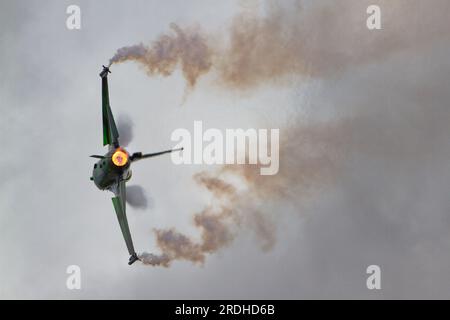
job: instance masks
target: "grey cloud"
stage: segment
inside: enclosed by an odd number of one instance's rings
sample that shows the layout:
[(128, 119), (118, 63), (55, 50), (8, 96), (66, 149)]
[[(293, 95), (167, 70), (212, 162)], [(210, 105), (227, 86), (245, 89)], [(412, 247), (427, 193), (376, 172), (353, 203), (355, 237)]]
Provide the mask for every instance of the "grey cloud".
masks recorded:
[[(174, 262), (170, 269), (126, 266), (126, 251), (108, 194), (96, 190), (89, 180), (92, 161), (86, 156), (101, 151), (101, 120), (98, 69), (119, 47), (157, 38), (171, 22), (198, 22), (208, 29), (208, 1), (156, 3), (106, 5), (102, 2), (80, 2), (85, 18), (82, 31), (71, 33), (64, 28), (65, 3), (53, 2), (44, 4), (17, 2), (2, 3), (1, 15), (15, 19), (0, 19), (3, 37), (0, 65), (3, 75), (0, 90), (2, 99), (0, 124), (4, 154), (0, 159), (6, 178), (0, 185), (0, 247), (6, 258), (0, 261), (1, 298), (381, 298), (449, 298), (449, 225), (450, 155), (448, 89), (450, 45), (447, 19), (449, 11), (448, 1), (380, 1), (386, 19), (381, 32), (373, 35), (363, 28), (347, 28), (347, 23), (363, 23), (365, 1), (303, 1), (303, 25), (298, 38), (304, 42), (291, 45), (304, 51), (305, 74), (283, 83), (270, 82), (263, 87), (269, 96), (278, 97), (277, 92), (288, 85), (294, 98), (276, 101), (276, 106), (267, 104), (265, 99), (251, 100), (251, 95), (262, 95), (261, 90), (250, 91), (244, 96), (234, 90), (226, 91), (226, 97), (208, 87), (207, 80), (199, 83), (183, 108), (174, 107), (172, 98), (185, 83), (177, 74), (165, 79), (142, 77), (140, 71), (128, 64), (116, 65), (111, 78), (111, 100), (115, 114), (126, 113), (134, 120), (134, 141), (145, 150), (163, 146), (174, 127), (190, 127), (194, 118), (214, 121), (218, 113), (222, 122), (240, 125), (254, 110), (243, 110), (239, 117), (221, 107), (253, 103), (271, 119), (286, 110), (291, 116), (286, 153), (281, 160), (279, 181), (289, 181), (279, 189), (281, 197), (274, 198), (267, 185), (257, 179), (254, 190), (266, 196), (255, 200), (256, 207), (263, 207), (273, 227), (268, 229), (248, 215), (248, 223), (264, 236), (266, 230), (276, 233), (276, 244), (267, 252), (259, 251), (250, 232), (239, 232), (232, 243), (207, 259), (202, 267), (186, 262)], [(172, 166), (169, 159), (162, 159), (133, 167), (133, 181), (152, 194), (154, 205), (148, 215), (134, 215), (130, 206), (130, 224), (137, 247), (151, 260), (158, 256), (153, 230), (174, 227), (196, 237), (191, 215), (208, 203), (210, 194), (194, 186), (191, 175), (201, 169)], [(314, 141), (320, 141), (325, 182), (312, 188), (306, 197), (300, 183), (315, 173), (316, 164), (304, 150)], [(70, 292), (65, 287), (65, 268), (71, 264), (80, 264), (85, 284), (81, 292)], [(367, 291), (365, 268), (370, 264), (380, 264), (382, 271), (382, 291)], [(238, 5), (227, 3), (215, 19), (225, 26), (240, 12)], [(250, 60), (248, 79), (253, 80), (251, 70), (266, 76), (265, 69), (254, 69), (256, 60)], [(295, 171), (298, 158), (308, 165), (304, 171)], [(148, 19), (148, 12), (155, 12), (155, 19)]]

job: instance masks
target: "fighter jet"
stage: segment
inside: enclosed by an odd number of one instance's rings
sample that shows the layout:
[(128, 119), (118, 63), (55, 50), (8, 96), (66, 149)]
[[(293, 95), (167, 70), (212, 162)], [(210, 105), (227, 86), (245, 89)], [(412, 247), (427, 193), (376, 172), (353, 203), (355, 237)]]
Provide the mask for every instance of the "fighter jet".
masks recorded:
[(135, 251), (126, 215), (126, 182), (131, 179), (132, 173), (130, 168), (130, 164), (139, 160), (153, 157), (175, 151), (181, 151), (182, 149), (173, 149), (154, 153), (144, 154), (141, 152), (136, 152), (130, 155), (119, 143), (119, 133), (114, 120), (109, 101), (108, 80), (108, 73), (111, 73), (108, 67), (103, 66), (103, 70), (99, 74), (102, 80), (102, 108), (103, 130), (103, 146), (108, 145), (108, 152), (104, 155), (91, 155), (91, 157), (99, 159), (94, 165), (92, 177), (90, 178), (100, 190), (107, 190), (113, 192), (115, 196), (112, 199), (113, 204), (123, 236), (130, 256), (128, 264), (130, 265), (139, 259)]

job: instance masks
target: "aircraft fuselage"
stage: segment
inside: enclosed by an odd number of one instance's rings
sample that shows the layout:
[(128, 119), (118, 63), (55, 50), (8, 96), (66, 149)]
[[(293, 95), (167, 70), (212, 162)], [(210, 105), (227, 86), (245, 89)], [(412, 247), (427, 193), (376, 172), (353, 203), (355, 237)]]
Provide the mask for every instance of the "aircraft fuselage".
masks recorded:
[(129, 180), (131, 177), (130, 162), (131, 164), (129, 153), (124, 149), (120, 147), (116, 148), (113, 148), (106, 153), (99, 161), (94, 164), (93, 170), (92, 179), (97, 187), (101, 190), (110, 190), (112, 186), (117, 185), (117, 182), (123, 180)]

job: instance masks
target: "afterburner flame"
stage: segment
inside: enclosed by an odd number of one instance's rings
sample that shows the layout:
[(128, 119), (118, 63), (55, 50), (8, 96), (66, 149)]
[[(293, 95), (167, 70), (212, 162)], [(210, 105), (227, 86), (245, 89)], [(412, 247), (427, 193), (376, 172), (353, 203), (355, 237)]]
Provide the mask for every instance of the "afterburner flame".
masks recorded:
[(116, 166), (121, 167), (127, 164), (128, 160), (128, 155), (126, 151), (120, 148), (116, 150), (112, 156), (112, 161)]

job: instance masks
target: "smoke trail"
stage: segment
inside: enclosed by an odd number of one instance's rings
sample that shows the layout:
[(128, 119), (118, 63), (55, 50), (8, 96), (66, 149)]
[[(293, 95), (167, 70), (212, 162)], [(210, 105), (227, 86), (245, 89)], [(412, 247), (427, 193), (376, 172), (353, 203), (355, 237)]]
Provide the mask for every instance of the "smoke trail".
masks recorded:
[(114, 56), (110, 59), (108, 67), (109, 65), (110, 67), (113, 63), (117, 63), (122, 62), (128, 60), (134, 60), (138, 61), (145, 58), (145, 56), (147, 53), (148, 49), (141, 43), (140, 44), (132, 46), (127, 47), (119, 48)]
[[(366, 9), (373, 2), (366, 0), (350, 0), (345, 2), (323, 1), (319, 4), (306, 1), (287, 1), (288, 4), (265, 2), (266, 14), (262, 15), (251, 11), (245, 11), (234, 18), (228, 29), (228, 34), (205, 34), (197, 28), (182, 29), (174, 23), (170, 25), (175, 34), (163, 34), (149, 46), (141, 44), (120, 48), (110, 60), (110, 64), (128, 61), (134, 61), (142, 65), (149, 75), (170, 76), (179, 63), (189, 87), (194, 87), (199, 77), (211, 71), (215, 72), (217, 85), (241, 90), (253, 88), (268, 82), (282, 82), (284, 78), (291, 76), (303, 76), (326, 77), (358, 65), (375, 62), (400, 51), (416, 48), (448, 34), (449, 30), (447, 19), (449, 11), (446, 0), (433, 0), (433, 6), (418, 0), (409, 1), (403, 0), (390, 1), (382, 0), (377, 2), (382, 9), (383, 32), (369, 32), (366, 26)], [(422, 23), (411, 25), (409, 21), (415, 19)], [(437, 13), (432, 8), (437, 6), (444, 8)]]
[(209, 71), (211, 64), (211, 52), (204, 39), (199, 33), (194, 30), (189, 29), (183, 30), (173, 23), (170, 26), (175, 34), (173, 35), (162, 35), (149, 47), (140, 44), (127, 47), (120, 48), (110, 60), (110, 64), (123, 62), (129, 60), (138, 62), (145, 67), (146, 72), (150, 75), (160, 74), (158, 75), (168, 76), (172, 74), (178, 64), (180, 64), (184, 76), (188, 82), (189, 86), (194, 87), (199, 76)]
[(160, 266), (169, 267), (170, 261), (171, 260), (168, 256), (163, 254), (161, 255), (156, 255), (149, 253), (142, 253), (139, 257), (139, 258), (143, 264), (155, 266)]
[[(201, 50), (196, 51), (196, 59), (186, 59), (192, 49), (189, 45), (182, 46), (185, 50), (156, 50), (164, 43), (169, 43), (168, 48), (176, 47), (177, 37), (162, 36), (147, 52), (160, 52), (158, 63), (148, 63), (148, 58), (130, 59), (126, 56), (121, 61), (136, 60), (149, 70), (170, 70), (158, 74), (170, 75), (176, 66), (176, 61), (182, 61), (183, 73), (190, 86), (194, 86), (200, 76), (210, 71), (216, 73), (215, 83), (225, 89), (249, 90), (260, 85), (274, 82), (291, 85), (290, 76), (301, 77), (306, 76), (332, 78), (351, 68), (389, 58), (402, 51), (414, 49), (419, 50), (437, 39), (447, 38), (450, 34), (446, 15), (450, 12), (450, 3), (440, 0), (433, 1), (435, 6), (440, 6), (443, 10), (429, 12), (430, 5), (415, 1), (378, 1), (383, 10), (383, 32), (368, 32), (365, 23), (367, 6), (372, 2), (363, 0), (342, 2), (331, 1), (319, 4), (310, 2), (286, 10), (275, 4), (270, 5), (266, 15), (262, 16), (249, 12), (238, 15), (231, 24), (226, 42), (220, 43), (214, 35), (192, 37), (201, 40)], [(354, 139), (351, 131), (358, 131), (358, 115), (346, 114), (347, 118), (357, 120), (332, 120), (328, 123), (306, 123), (296, 118), (297, 123), (284, 127), (280, 147), (280, 172), (274, 176), (260, 176), (258, 165), (226, 166), (215, 172), (202, 172), (193, 177), (196, 182), (213, 194), (213, 203), (194, 215), (193, 220), (200, 233), (200, 240), (196, 241), (173, 229), (155, 231), (157, 247), (162, 251), (160, 255), (143, 254), (143, 263), (168, 267), (175, 260), (186, 260), (196, 263), (203, 263), (208, 255), (230, 245), (240, 228), (248, 228), (252, 230), (263, 250), (270, 250), (276, 242), (276, 219), (267, 207), (277, 203), (292, 204), (297, 209), (307, 199), (313, 198), (319, 189), (332, 182), (341, 165), (346, 150)], [(420, 11), (422, 24), (412, 27), (407, 18), (414, 19), (416, 14)], [(199, 68), (197, 61), (208, 61), (205, 68)], [(236, 184), (230, 176), (237, 177), (240, 182)], [(192, 68), (185, 66), (193, 61)], [(185, 34), (179, 27), (178, 34)], [(159, 68), (159, 64), (170, 68)], [(418, 28), (425, 24), (428, 28)]]
[[(214, 172), (203, 171), (194, 175), (194, 181), (201, 187), (209, 191), (213, 196), (213, 202), (202, 210), (193, 216), (193, 222), (200, 234), (200, 240), (196, 241), (172, 228), (164, 230), (160, 229), (155, 229), (156, 243), (161, 251), (160, 255), (143, 253), (141, 257), (142, 262), (149, 265), (169, 267), (173, 260), (185, 260), (200, 264), (204, 263), (207, 254), (211, 254), (231, 244), (236, 235), (242, 227), (251, 230), (255, 236), (262, 250), (270, 250), (276, 243), (276, 226), (266, 205), (286, 200), (297, 202), (301, 202), (313, 195), (315, 188), (332, 181), (334, 172), (340, 156), (338, 150), (342, 148), (340, 140), (344, 133), (341, 125), (317, 124), (310, 127), (305, 125), (288, 129), (286, 134), (280, 143), (280, 170), (278, 174), (273, 176), (260, 176), (260, 165), (226, 165)], [(303, 150), (310, 150), (306, 154)]]
[(163, 230), (155, 230), (157, 245), (163, 253), (159, 255), (145, 253), (140, 256), (142, 263), (150, 265), (168, 267), (173, 260), (187, 260), (196, 263), (203, 263), (205, 260), (205, 254), (214, 252), (230, 243), (233, 239), (231, 219), (235, 218), (236, 212), (232, 207), (236, 197), (236, 190), (232, 185), (221, 179), (209, 176), (207, 172), (202, 172), (195, 175), (194, 178), (199, 184), (205, 187), (217, 197), (221, 200), (220, 205), (216, 208), (209, 206), (202, 211), (194, 215), (194, 223), (197, 228), (200, 229), (201, 239), (199, 243), (173, 229)]

